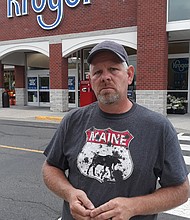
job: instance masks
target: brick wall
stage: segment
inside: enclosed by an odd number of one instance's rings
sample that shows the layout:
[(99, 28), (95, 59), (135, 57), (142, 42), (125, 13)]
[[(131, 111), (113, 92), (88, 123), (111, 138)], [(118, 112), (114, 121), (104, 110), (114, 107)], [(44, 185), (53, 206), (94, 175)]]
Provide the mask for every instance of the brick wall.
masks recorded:
[(167, 11), (166, 13), (167, 7), (166, 8), (167, 0), (161, 0), (157, 1), (153, 0), (138, 0), (137, 15), (138, 36), (137, 43), (137, 86), (137, 90), (167, 90), (167, 73), (168, 51), (168, 42), (166, 30), (166, 17)]
[(18, 88), (25, 88), (25, 67), (23, 66), (15, 66), (14, 72), (15, 76), (15, 87)]
[(62, 58), (62, 45), (61, 43), (59, 44), (50, 44), (50, 61), (49, 65), (50, 71), (50, 88), (53, 89), (67, 89), (68, 87), (68, 62), (66, 58)]
[[(107, 1), (101, 0), (96, 1), (92, 0), (90, 5), (83, 5), (83, 1), (81, 0), (78, 6), (74, 8), (70, 8), (66, 5), (64, 0), (64, 4), (64, 17), (59, 25), (56, 29), (49, 31), (43, 30), (37, 23), (36, 16), (38, 15), (32, 10), (30, 1), (28, 1), (29, 15), (21, 16), (19, 17), (7, 18), (7, 5), (6, 1), (1, 1), (0, 14), (0, 22), (1, 26), (0, 37), (0, 41), (7, 40), (19, 39), (37, 37), (57, 35), (64, 34), (85, 32), (97, 30), (111, 29), (116, 28), (125, 27), (136, 26), (137, 0), (111, 0)], [(43, 18), (46, 23), (49, 24), (53, 23), (55, 21), (57, 14), (51, 11), (46, 7), (45, 11), (42, 12)]]

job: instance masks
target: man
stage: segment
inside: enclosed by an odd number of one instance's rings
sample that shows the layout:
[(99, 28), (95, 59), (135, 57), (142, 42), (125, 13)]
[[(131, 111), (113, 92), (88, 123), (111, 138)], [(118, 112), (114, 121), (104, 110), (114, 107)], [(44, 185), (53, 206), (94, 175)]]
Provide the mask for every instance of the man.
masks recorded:
[[(90, 65), (90, 81), (98, 101), (88, 106), (73, 110), (68, 113), (63, 120), (53, 138), (45, 151), (47, 159), (43, 166), (43, 177), (47, 187), (60, 197), (64, 199), (64, 203), (62, 215), (62, 220), (99, 220), (117, 219), (150, 220), (157, 219), (157, 213), (173, 208), (187, 201), (189, 192), (188, 173), (183, 158), (175, 130), (169, 121), (163, 116), (130, 101), (127, 97), (127, 93), (128, 85), (132, 84), (134, 73), (134, 68), (128, 62), (128, 57), (124, 48), (120, 45), (111, 41), (104, 41), (93, 48), (87, 60)], [(68, 179), (65, 175), (65, 170), (69, 170)], [(156, 188), (158, 180), (161, 187)]]

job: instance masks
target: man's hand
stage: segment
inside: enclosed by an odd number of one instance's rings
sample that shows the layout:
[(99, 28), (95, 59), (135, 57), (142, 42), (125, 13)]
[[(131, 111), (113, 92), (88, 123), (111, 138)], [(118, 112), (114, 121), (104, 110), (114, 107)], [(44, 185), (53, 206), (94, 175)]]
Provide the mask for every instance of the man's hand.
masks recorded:
[(71, 192), (70, 197), (68, 201), (70, 206), (70, 210), (72, 215), (74, 219), (79, 220), (90, 220), (90, 213), (93, 208), (94, 210), (94, 205), (92, 203), (88, 198), (86, 194), (81, 190), (76, 189)]
[(93, 208), (94, 210), (94, 206), (92, 203), (88, 198), (85, 192), (81, 190), (74, 188), (70, 183), (63, 172), (63, 171), (58, 168), (53, 166), (47, 162), (45, 161), (42, 169), (43, 177), (44, 181), (48, 188), (52, 191), (57, 195), (69, 203), (71, 212), (72, 215), (75, 220), (90, 220), (90, 213)]
[(171, 209), (180, 205), (186, 202), (188, 198), (189, 192), (189, 182), (187, 177), (185, 182), (179, 185), (162, 188), (160, 188), (154, 192), (150, 194), (142, 196), (128, 198), (120, 197), (113, 199), (106, 203), (96, 208), (91, 211), (90, 215), (93, 220), (106, 220), (110, 219), (115, 220), (129, 220), (132, 216), (146, 215), (150, 215), (165, 211)]
[(127, 198), (120, 197), (113, 199), (106, 203), (93, 210), (92, 210), (90, 215), (93, 220), (106, 220), (110, 219), (115, 220), (128, 220), (133, 216), (132, 211), (133, 207), (131, 199)]

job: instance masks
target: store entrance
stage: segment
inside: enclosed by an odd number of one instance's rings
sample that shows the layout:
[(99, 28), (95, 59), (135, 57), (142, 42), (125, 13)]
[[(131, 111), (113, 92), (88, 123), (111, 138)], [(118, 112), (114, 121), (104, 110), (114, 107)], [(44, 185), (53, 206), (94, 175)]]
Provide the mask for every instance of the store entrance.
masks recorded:
[(50, 105), (50, 101), (49, 82), (49, 73), (46, 71), (28, 71), (27, 82), (27, 105), (32, 106), (38, 106), (49, 107)]
[(11, 66), (11, 69), (9, 69), (9, 66), (7, 69), (5, 65), (4, 76), (4, 88), (7, 93), (8, 91), (9, 97), (10, 106), (11, 105), (15, 105), (16, 103), (15, 88), (15, 77), (13, 68), (15, 68)]

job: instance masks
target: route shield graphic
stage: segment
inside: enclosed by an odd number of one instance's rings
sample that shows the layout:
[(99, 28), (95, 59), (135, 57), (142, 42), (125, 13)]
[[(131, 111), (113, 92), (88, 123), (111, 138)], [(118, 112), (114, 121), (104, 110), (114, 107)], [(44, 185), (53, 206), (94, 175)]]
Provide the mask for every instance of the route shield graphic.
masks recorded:
[(128, 131), (115, 131), (109, 128), (104, 130), (102, 129), (97, 129), (93, 127), (86, 131), (86, 143), (83, 147), (81, 152), (79, 154), (77, 160), (77, 164), (78, 168), (83, 175), (97, 180), (100, 182), (104, 182), (109, 181), (114, 182), (122, 180), (126, 180), (131, 174), (133, 170), (133, 162), (130, 154), (129, 147), (130, 142), (134, 138), (132, 134)]

